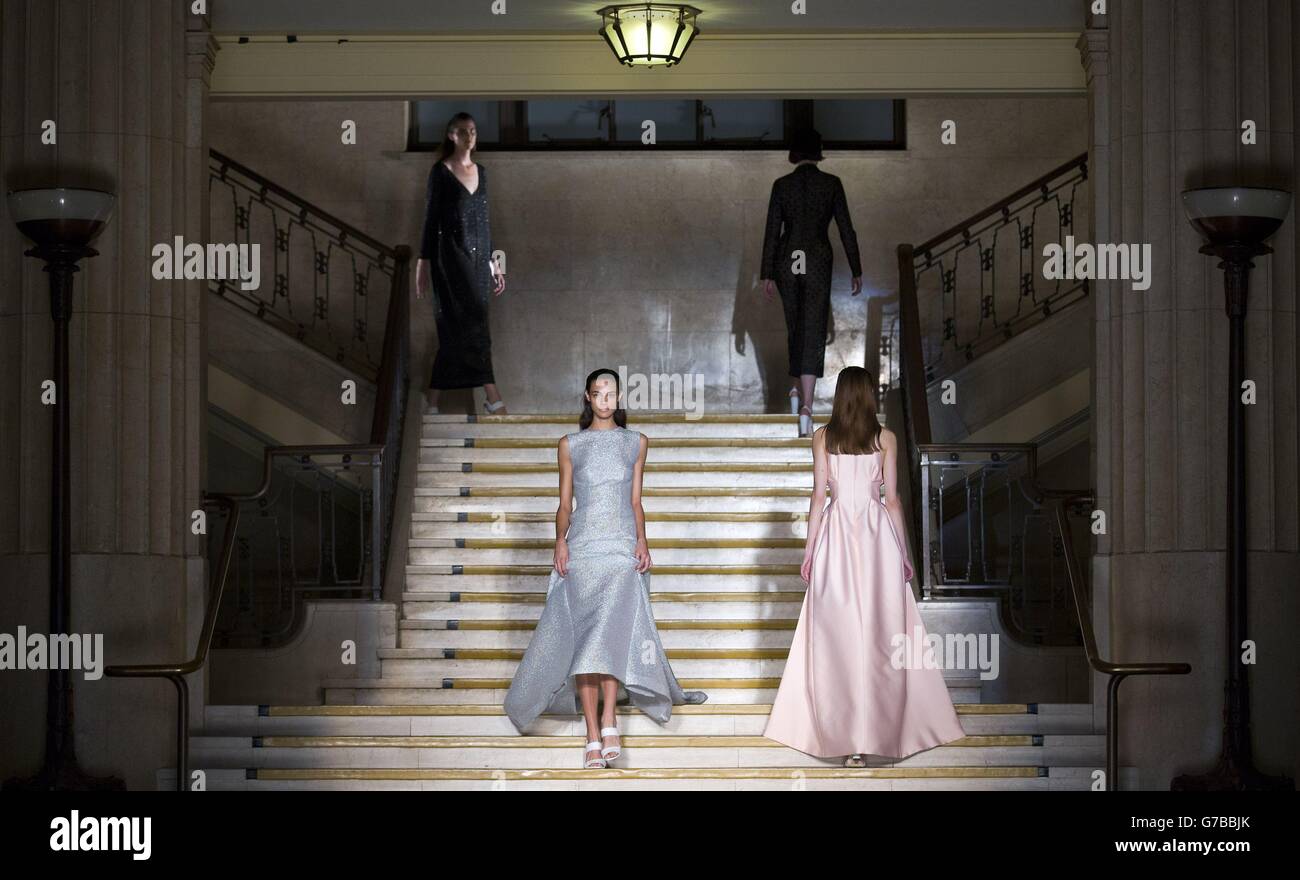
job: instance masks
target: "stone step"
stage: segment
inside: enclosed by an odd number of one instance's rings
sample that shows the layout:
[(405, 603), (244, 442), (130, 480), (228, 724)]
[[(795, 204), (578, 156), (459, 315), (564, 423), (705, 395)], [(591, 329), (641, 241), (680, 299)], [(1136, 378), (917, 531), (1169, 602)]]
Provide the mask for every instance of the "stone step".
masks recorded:
[[(405, 569), (406, 595), (434, 593), (455, 594), (510, 593), (545, 595), (552, 566), (547, 562), (544, 566), (494, 567), (488, 572), (480, 572), (478, 566), (441, 566), (407, 565)], [(778, 572), (766, 566), (735, 568), (725, 566), (692, 566), (667, 568), (656, 563), (651, 570), (651, 595), (668, 592), (689, 593), (698, 592), (700, 587), (708, 587), (710, 593), (751, 592), (755, 593), (788, 592), (803, 593), (807, 585), (796, 571), (789, 571), (790, 566), (781, 566)], [(423, 595), (412, 595), (412, 601), (424, 601)], [(468, 594), (462, 601), (474, 601), (474, 596)]]
[[(655, 470), (648, 464), (642, 480), (642, 495), (671, 492), (677, 495), (697, 493), (705, 489), (721, 490), (730, 495), (743, 491), (771, 492), (778, 489), (800, 492), (805, 499), (805, 507), (810, 496), (813, 477), (811, 468), (801, 465), (783, 472), (758, 472), (736, 471), (698, 472)], [(444, 489), (486, 491), (501, 488), (517, 491), (529, 489), (553, 493), (558, 497), (558, 475), (553, 472), (527, 473), (503, 473), (455, 470), (435, 471), (421, 468), (416, 474), (416, 489)]]
[[(648, 518), (653, 514), (679, 512), (685, 509), (710, 514), (754, 513), (796, 515), (808, 515), (812, 488), (785, 487), (748, 489), (736, 487), (664, 487), (646, 486), (642, 493), (642, 506)], [(512, 513), (525, 512), (549, 514), (553, 521), (558, 505), (559, 494), (556, 481), (544, 486), (415, 487), (413, 513), (486, 513), (498, 517)]]
[[(191, 736), (191, 764), (197, 768), (445, 768), (464, 767), (512, 769), (580, 768), (584, 736), (289, 736), (243, 737)], [(618, 760), (619, 769), (734, 768), (783, 768), (842, 767), (842, 758), (816, 758), (763, 736), (629, 734), (622, 738), (623, 754)], [(867, 756), (868, 767), (1101, 766), (1104, 762), (1104, 736), (1097, 734), (1079, 735), (974, 735), (900, 759)]]
[[(394, 706), (329, 705), (321, 706), (206, 706), (203, 733), (209, 736), (401, 736), (420, 735), (503, 736), (520, 735), (499, 704), (448, 704), (444, 705)], [(1092, 707), (1088, 704), (957, 704), (955, 709), (967, 735), (1088, 734), (1092, 732)], [(675, 706), (668, 724), (661, 726), (635, 706), (619, 706), (617, 712), (619, 728), (629, 735), (762, 735), (772, 705), (710, 703)], [(530, 733), (546, 736), (575, 736), (583, 734), (584, 722), (579, 715), (543, 715), (529, 726)]]
[[(704, 556), (727, 550), (770, 550), (803, 549), (805, 539), (790, 536), (748, 538), (694, 537), (671, 537), (647, 538), (649, 549), (689, 552)], [(544, 537), (485, 536), (467, 538), (453, 537), (411, 538), (408, 546), (413, 549), (455, 549), (481, 551), (503, 550), (516, 551), (552, 551), (556, 540)]]
[[(627, 427), (647, 435), (652, 440), (671, 437), (784, 438), (810, 443), (808, 438), (798, 438), (798, 417), (793, 414), (708, 413), (697, 419), (687, 419), (683, 413), (655, 413), (640, 411), (629, 414)], [(577, 414), (531, 414), (496, 416), (478, 416), (427, 414), (422, 416), (421, 433), (423, 438), (454, 437), (507, 437), (545, 438), (555, 443), (565, 434), (578, 430)], [(813, 413), (814, 427), (827, 422), (830, 413)]]
[[(327, 705), (400, 706), (404, 705), (501, 704), (510, 685), (510, 678), (447, 678), (443, 679), (339, 678), (323, 680), (322, 685)], [(774, 701), (780, 682), (780, 677), (748, 678), (679, 678), (680, 687), (687, 690), (705, 690), (712, 704), (760, 704)], [(946, 678), (949, 696), (953, 703), (981, 703), (981, 689), (978, 678)]]
[[(655, 488), (732, 488), (739, 489), (796, 488), (811, 489), (813, 476), (810, 464), (802, 462), (686, 462), (651, 460), (645, 464), (642, 479), (643, 490)], [(558, 466), (555, 462), (528, 464), (509, 462), (475, 464), (446, 462), (418, 465), (416, 486), (422, 488), (449, 487), (531, 487), (556, 489), (558, 485)]]
[[(796, 574), (804, 557), (804, 538), (722, 539), (649, 538), (647, 542), (654, 570), (661, 566), (694, 565), (793, 565)], [(465, 539), (413, 538), (408, 543), (408, 562), (412, 565), (494, 565), (545, 566), (549, 570), (554, 563), (555, 539), (499, 538)]]
[[(799, 462), (810, 468), (813, 461), (809, 439), (790, 436), (761, 438), (735, 437), (689, 437), (651, 438), (647, 463), (657, 460), (695, 462), (740, 463), (751, 461)], [(421, 465), (448, 462), (477, 464), (495, 462), (557, 464), (559, 435), (550, 437), (429, 437), (421, 439), (418, 460)]]
[[(493, 648), (446, 649), (413, 648), (379, 648), (380, 674), (384, 679), (509, 678), (514, 676), (525, 649)], [(723, 649), (690, 647), (665, 649), (675, 676), (679, 677), (716, 678), (780, 678), (784, 672), (789, 648), (737, 648)], [(950, 675), (968, 672), (941, 670)]]
[[(1095, 767), (979, 767), (867, 768), (819, 767), (793, 770), (778, 768), (694, 768), (670, 770), (575, 769), (509, 770), (486, 768), (398, 770), (355, 768), (294, 770), (265, 769), (207, 770), (206, 782), (208, 790), (405, 790), (409, 791), (530, 790), (688, 791), (731, 790), (943, 791), (948, 790), (1083, 791), (1093, 790)], [(1122, 789), (1133, 791), (1137, 782), (1136, 768), (1120, 767)], [(175, 779), (174, 767), (158, 771), (159, 790), (172, 790)]]
[[(737, 619), (760, 618), (797, 619), (803, 602), (803, 591), (739, 592), (663, 592), (655, 590), (652, 577), (651, 601), (655, 619)], [(503, 593), (476, 592), (440, 593), (431, 591), (405, 593), (402, 597), (404, 619), (538, 619), (545, 604), (545, 583), (541, 588), (531, 592)]]
[[(399, 620), (399, 648), (506, 648), (523, 649), (529, 646), (537, 621), (520, 619), (499, 621), (451, 620)], [(712, 620), (669, 620), (657, 622), (660, 639), (666, 649), (693, 647), (732, 648), (789, 648), (797, 621), (792, 619), (722, 621)]]
[[(520, 513), (488, 512), (460, 515), (450, 512), (413, 514), (410, 535), (412, 539), (467, 539), (500, 538), (540, 540), (553, 548), (556, 534), (556, 511)], [(763, 515), (763, 519), (743, 520), (712, 520), (701, 514), (682, 514), (680, 519), (664, 519), (665, 515), (646, 514), (646, 531), (649, 542), (675, 539), (707, 537), (711, 539), (730, 540), (798, 539), (801, 545), (807, 534), (807, 511), (800, 513), (771, 513)]]

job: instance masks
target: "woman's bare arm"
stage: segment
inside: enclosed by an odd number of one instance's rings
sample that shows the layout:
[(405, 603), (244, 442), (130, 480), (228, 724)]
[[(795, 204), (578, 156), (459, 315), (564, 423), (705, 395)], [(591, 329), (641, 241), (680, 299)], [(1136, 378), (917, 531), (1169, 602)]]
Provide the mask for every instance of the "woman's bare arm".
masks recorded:
[(908, 540), (903, 507), (897, 491), (897, 475), (898, 469), (897, 442), (894, 434), (886, 429), (882, 429), (880, 438), (885, 495), (884, 504), (891, 522), (901, 544), (905, 564), (910, 572), (914, 572), (915, 568), (910, 559), (910, 544)]
[(567, 575), (568, 550), (566, 538), (572, 513), (573, 486), (572, 473), (572, 464), (566, 435), (559, 441), (557, 454), (559, 474), (559, 501), (556, 516), (556, 536), (554, 560), (554, 566), (561, 576)]
[(572, 512), (573, 490), (573, 474), (567, 436), (559, 440), (558, 449), (559, 489), (559, 501), (556, 519), (556, 535), (557, 541), (564, 539), (568, 529)]
[(828, 460), (825, 452), (824, 426), (813, 432), (812, 439), (814, 484), (809, 509), (807, 535), (805, 546), (805, 561), (811, 558), (827, 497)]
[(638, 459), (634, 467), (631, 502), (636, 522), (638, 540), (646, 540), (644, 512), (642, 505), (642, 483), (644, 468), (648, 455), (649, 438), (642, 434), (640, 438), (640, 446)]
[(637, 541), (635, 553), (639, 560), (638, 571), (644, 571), (650, 568), (651, 564), (645, 527), (645, 516), (642, 504), (642, 483), (645, 463), (648, 455), (649, 442), (647, 435), (641, 434), (639, 454), (637, 461), (634, 467), (631, 502), (636, 523)]

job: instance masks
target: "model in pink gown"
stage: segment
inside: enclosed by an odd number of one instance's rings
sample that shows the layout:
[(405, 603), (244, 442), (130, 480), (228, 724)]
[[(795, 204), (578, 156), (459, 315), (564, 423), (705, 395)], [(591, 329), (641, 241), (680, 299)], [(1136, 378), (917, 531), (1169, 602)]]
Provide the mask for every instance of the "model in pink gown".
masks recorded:
[(826, 454), (832, 502), (823, 511), (814, 548), (809, 584), (764, 736), (817, 757), (872, 755), (899, 758), (962, 738), (964, 734), (939, 668), (893, 668), (894, 634), (906, 634), (914, 643), (916, 633), (926, 634), (908, 581), (914, 574), (881, 497), (883, 451), (865, 454)]

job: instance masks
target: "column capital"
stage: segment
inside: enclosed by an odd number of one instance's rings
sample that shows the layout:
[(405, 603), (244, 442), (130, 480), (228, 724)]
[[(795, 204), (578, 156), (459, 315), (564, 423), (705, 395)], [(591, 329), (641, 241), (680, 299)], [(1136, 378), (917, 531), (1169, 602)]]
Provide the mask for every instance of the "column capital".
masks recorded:
[(1095, 78), (1109, 76), (1109, 30), (1102, 28), (1089, 28), (1082, 33), (1076, 43), (1088, 83), (1091, 86)]
[(205, 86), (211, 87), (211, 75), (214, 69), (216, 53), (220, 50), (220, 45), (212, 35), (210, 15), (206, 13), (196, 14), (191, 11), (186, 11), (186, 42), (187, 78), (201, 78)]
[(186, 36), (187, 78), (201, 78), (205, 86), (211, 87), (211, 76), (215, 66), (216, 53), (220, 50), (220, 45), (209, 31), (188, 30)]

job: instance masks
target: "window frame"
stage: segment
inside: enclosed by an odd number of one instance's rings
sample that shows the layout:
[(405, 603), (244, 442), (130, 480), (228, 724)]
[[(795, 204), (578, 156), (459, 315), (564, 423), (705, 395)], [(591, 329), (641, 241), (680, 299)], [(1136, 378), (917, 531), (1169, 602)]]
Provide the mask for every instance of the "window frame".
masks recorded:
[[(696, 99), (696, 139), (692, 141), (673, 141), (647, 145), (638, 140), (620, 141), (614, 139), (617, 128), (617, 98), (607, 98), (608, 130), (601, 140), (558, 140), (547, 142), (529, 141), (527, 127), (527, 100), (497, 100), (500, 142), (480, 143), (476, 152), (512, 151), (619, 151), (642, 150), (679, 151), (736, 151), (755, 150), (788, 151), (790, 132), (813, 124), (815, 99), (782, 99), (784, 125), (780, 140), (703, 140), (704, 117), (701, 107), (710, 99)], [(892, 100), (894, 136), (891, 140), (823, 140), (824, 150), (846, 151), (906, 150), (906, 99), (851, 98), (836, 96), (827, 100)], [(408, 103), (407, 152), (431, 152), (437, 148), (437, 142), (418, 142), (418, 114), (414, 100)], [(658, 100), (639, 97), (635, 100)], [(726, 100), (737, 99), (725, 95)]]

